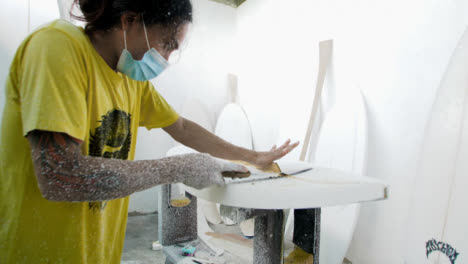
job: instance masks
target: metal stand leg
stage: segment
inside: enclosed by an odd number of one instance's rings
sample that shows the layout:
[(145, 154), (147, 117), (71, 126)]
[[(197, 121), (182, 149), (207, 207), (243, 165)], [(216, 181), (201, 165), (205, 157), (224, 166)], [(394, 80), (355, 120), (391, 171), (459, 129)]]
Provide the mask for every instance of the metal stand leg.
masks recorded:
[(283, 210), (269, 210), (264, 215), (256, 217), (255, 222), (254, 253), (254, 264), (281, 264), (283, 257), (283, 248), (282, 250), (284, 223), (283, 224), (284, 215)]
[(320, 230), (321, 222), (321, 208), (317, 208), (315, 209), (314, 210), (314, 262), (315, 264), (319, 264), (320, 246), (320, 234), (321, 228)]
[(158, 218), (159, 222), (158, 229), (159, 241), (164, 246), (172, 245), (197, 239), (197, 206), (196, 197), (189, 194), (187, 195), (191, 202), (189, 205), (179, 208), (170, 206), (170, 185), (162, 185), (158, 205)]
[(301, 248), (303, 250), (313, 255), (314, 260), (314, 264), (319, 264), (320, 246), (320, 233), (321, 215), (321, 211), (320, 207), (315, 209), (295, 209), (294, 214), (295, 215), (294, 222), (294, 231), (293, 240), (294, 244)]

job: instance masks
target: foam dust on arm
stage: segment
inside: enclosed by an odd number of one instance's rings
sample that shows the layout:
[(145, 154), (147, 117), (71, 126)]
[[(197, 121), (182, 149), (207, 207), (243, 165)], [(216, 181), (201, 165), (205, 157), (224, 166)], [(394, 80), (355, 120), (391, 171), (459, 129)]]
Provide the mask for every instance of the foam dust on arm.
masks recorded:
[(221, 173), (223, 165), (208, 154), (195, 153), (175, 156), (156, 160), (131, 161), (88, 156), (82, 155), (80, 146), (82, 142), (63, 133), (34, 130), (29, 133), (27, 137), (31, 145), (32, 157), (39, 188), (46, 199), (57, 201), (97, 201), (108, 200), (125, 197), (134, 192), (143, 190), (157, 185), (180, 182), (198, 189), (214, 184), (222, 185), (224, 183)]

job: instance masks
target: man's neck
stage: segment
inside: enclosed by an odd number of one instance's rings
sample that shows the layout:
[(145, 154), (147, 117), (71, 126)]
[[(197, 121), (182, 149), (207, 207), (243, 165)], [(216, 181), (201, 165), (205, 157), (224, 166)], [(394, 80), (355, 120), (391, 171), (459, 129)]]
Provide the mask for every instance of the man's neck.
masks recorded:
[(89, 37), (92, 44), (95, 49), (108, 65), (111, 69), (116, 70), (119, 57), (123, 47), (123, 43), (121, 44), (119, 40), (121, 40), (123, 36), (118, 36), (120, 32), (113, 30), (108, 31), (99, 31), (90, 33)]

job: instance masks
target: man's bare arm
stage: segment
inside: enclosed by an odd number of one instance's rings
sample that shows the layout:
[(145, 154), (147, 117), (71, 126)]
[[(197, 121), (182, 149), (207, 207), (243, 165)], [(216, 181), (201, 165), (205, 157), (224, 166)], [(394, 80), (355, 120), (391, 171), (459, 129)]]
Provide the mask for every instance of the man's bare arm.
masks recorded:
[(170, 126), (162, 128), (177, 141), (200, 152), (208, 153), (216, 157), (231, 160), (241, 160), (251, 162), (256, 159), (257, 152), (234, 145), (213, 134), (194, 122), (190, 120), (180, 117), (175, 123)]
[(230, 160), (242, 160), (256, 165), (261, 168), (269, 166), (273, 161), (281, 158), (298, 146), (299, 142), (291, 144), (289, 140), (279, 147), (274, 146), (270, 151), (257, 152), (234, 145), (228, 142), (208, 131), (196, 123), (182, 117), (181, 117), (173, 124), (163, 129), (177, 141), (200, 152), (208, 153), (215, 157)]
[(41, 192), (46, 199), (58, 201), (95, 201), (115, 199), (127, 196), (134, 192), (149, 188), (156, 185), (178, 182), (182, 182), (196, 188), (202, 188), (212, 184), (222, 184), (220, 173), (224, 168), (222, 163), (205, 154), (190, 154), (171, 157), (155, 160), (133, 161), (86, 156), (81, 154), (81, 141), (62, 133), (35, 130), (29, 133), (27, 137), (30, 143), (35, 172)]

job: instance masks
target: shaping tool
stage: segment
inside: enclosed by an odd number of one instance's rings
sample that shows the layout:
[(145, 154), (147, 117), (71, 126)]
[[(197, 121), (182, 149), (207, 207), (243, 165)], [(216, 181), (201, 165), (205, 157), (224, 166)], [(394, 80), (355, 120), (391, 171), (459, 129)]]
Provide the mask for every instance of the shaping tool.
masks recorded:
[(271, 179), (299, 174), (306, 171), (313, 169), (312, 164), (303, 162), (298, 162), (284, 161), (280, 161), (273, 163), (267, 168), (260, 169), (252, 164), (241, 161), (232, 161), (238, 163), (239, 163), (245, 166), (250, 170), (246, 173), (241, 173), (234, 171), (228, 171), (222, 172), (223, 176), (230, 179), (226, 179), (226, 182), (229, 183), (250, 182)]

